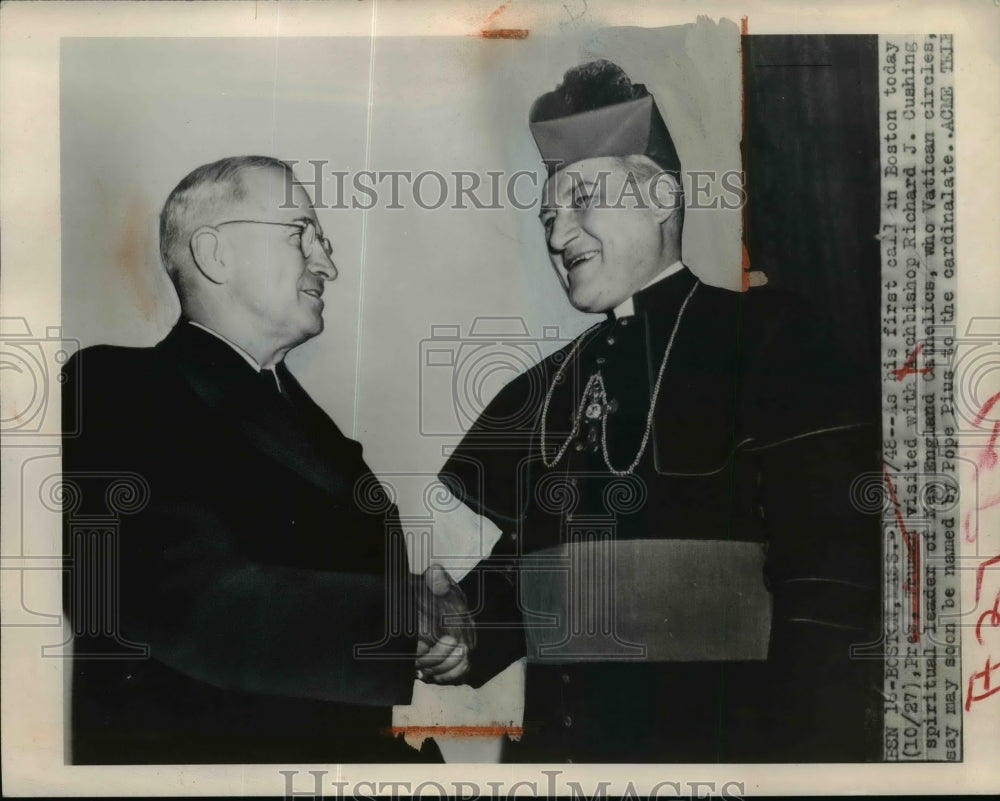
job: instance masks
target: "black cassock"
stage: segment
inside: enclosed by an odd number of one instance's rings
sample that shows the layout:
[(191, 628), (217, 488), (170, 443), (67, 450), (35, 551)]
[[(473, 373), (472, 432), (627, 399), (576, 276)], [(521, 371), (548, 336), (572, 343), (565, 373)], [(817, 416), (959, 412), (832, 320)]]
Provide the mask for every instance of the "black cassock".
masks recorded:
[[(852, 484), (879, 471), (878, 407), (867, 404), (848, 362), (832, 352), (793, 298), (767, 288), (739, 294), (701, 284), (687, 268), (634, 296), (635, 315), (603, 322), (502, 388), (441, 471), (441, 477), (464, 502), (496, 523), (503, 532), (492, 553), (462, 582), (475, 608), (480, 637), (471, 682), (481, 683), (527, 652), (528, 664), (523, 738), (508, 749), (511, 761), (644, 762), (784, 761), (854, 761), (880, 758), (882, 663), (863, 654), (878, 638), (881, 620), (880, 516), (852, 505)], [(605, 396), (584, 393), (599, 373)], [(648, 409), (663, 367), (651, 426)], [(629, 472), (648, 430), (648, 442), (634, 470)]]
[(413, 684), (413, 620), (391, 620), (390, 608), (413, 609), (399, 602), (408, 568), (394, 508), (363, 460), (361, 445), (345, 436), (281, 365), (282, 396), (271, 373), (257, 373), (236, 351), (212, 335), (183, 321), (155, 348), (92, 347), (75, 356), (66, 367), (64, 409), (68, 421), (79, 420), (80, 436), (64, 439), (67, 562), (65, 604), (74, 629), (71, 760), (77, 764), (303, 762), (394, 762), (420, 760), (419, 755), (390, 733), (392, 704), (409, 702)]

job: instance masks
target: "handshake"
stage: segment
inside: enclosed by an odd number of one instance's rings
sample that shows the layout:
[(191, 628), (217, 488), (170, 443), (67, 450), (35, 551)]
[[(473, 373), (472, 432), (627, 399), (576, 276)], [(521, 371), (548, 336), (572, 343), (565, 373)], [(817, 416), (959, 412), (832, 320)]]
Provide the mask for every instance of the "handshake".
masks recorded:
[(464, 593), (441, 565), (433, 564), (420, 576), (413, 576), (412, 580), (417, 612), (418, 634), (416, 668), (417, 678), (428, 683), (443, 684), (456, 684), (469, 671), (471, 650), (475, 647), (476, 633)]

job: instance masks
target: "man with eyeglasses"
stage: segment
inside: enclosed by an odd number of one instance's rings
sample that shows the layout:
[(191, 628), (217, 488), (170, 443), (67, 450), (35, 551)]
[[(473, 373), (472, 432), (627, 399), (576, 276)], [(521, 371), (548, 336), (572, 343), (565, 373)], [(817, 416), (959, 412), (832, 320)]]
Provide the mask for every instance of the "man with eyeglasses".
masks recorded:
[[(74, 764), (430, 761), (441, 757), (430, 739), (420, 754), (390, 734), (392, 705), (410, 703), (415, 668), (429, 681), (457, 679), (468, 664), (456, 638), (434, 637), (426, 597), (448, 598), (450, 582), (435, 569), (425, 583), (410, 579), (396, 512), (362, 457), (362, 445), (344, 436), (283, 364), (287, 352), (323, 331), (324, 288), (338, 273), (309, 196), (286, 163), (269, 157), (231, 157), (197, 168), (181, 181), (166, 201), (160, 220), (160, 256), (180, 300), (181, 318), (155, 348), (91, 347), (74, 356), (65, 368), (64, 413), (81, 424), (81, 435), (64, 441), (64, 478), (81, 486), (82, 507), (67, 508), (65, 605), (74, 630), (71, 754)], [(104, 587), (92, 564), (98, 556), (68, 521), (109, 497), (97, 478), (124, 475), (141, 487), (142, 500), (120, 516), (116, 539), (117, 567)], [(419, 614), (421, 659), (415, 666)], [(97, 605), (108, 614), (95, 627)], [(385, 503), (359, 504), (362, 495)]]

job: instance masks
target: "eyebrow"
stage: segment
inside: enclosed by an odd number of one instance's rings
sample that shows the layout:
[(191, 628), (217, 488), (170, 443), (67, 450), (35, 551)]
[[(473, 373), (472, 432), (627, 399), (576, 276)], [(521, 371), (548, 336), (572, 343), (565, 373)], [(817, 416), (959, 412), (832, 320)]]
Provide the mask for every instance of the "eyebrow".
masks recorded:
[[(584, 179), (582, 178), (573, 182), (572, 190), (575, 191), (580, 188), (591, 189), (597, 188), (600, 184), (600, 182), (594, 179)], [(540, 218), (548, 213), (552, 213), (559, 207), (544, 206), (539, 210), (538, 217)]]

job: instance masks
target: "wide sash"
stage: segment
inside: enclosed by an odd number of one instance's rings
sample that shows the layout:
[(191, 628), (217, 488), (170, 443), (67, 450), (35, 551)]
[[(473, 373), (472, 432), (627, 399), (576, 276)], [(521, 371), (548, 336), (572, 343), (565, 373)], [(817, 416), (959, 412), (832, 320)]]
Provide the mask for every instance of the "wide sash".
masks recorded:
[(587, 661), (647, 661), (652, 662), (766, 660), (771, 622), (771, 597), (763, 582), (764, 544), (755, 542), (671, 539), (618, 541), (608, 538), (574, 542), (522, 556), (519, 574), (520, 595), (525, 622), (528, 661), (554, 665)]

